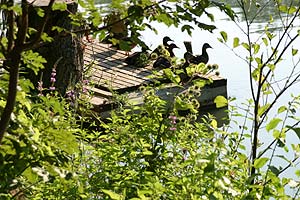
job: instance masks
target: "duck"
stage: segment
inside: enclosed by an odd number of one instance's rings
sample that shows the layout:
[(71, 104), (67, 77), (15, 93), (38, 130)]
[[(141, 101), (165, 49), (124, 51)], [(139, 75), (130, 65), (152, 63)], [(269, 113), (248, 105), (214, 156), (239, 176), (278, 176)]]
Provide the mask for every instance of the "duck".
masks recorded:
[(178, 48), (179, 48), (175, 43), (171, 43), (171, 44), (166, 46), (166, 50), (169, 52), (170, 57), (173, 57), (171, 58), (175, 57), (175, 55), (173, 51), (173, 49)]
[(190, 63), (190, 61), (193, 57), (193, 56), (190, 52), (186, 51), (188, 52), (184, 53), (184, 59), (185, 61), (181, 67), (184, 71), (187, 75), (187, 72), (186, 68), (189, 67)]
[(127, 64), (132, 65), (139, 67), (144, 67), (146, 64), (149, 58), (149, 55), (148, 50), (149, 50), (148, 46), (143, 46), (141, 51), (137, 52), (134, 53), (125, 58), (125, 60), (124, 60)]
[(153, 64), (153, 68), (170, 68), (172, 66), (170, 61), (166, 58), (162, 56), (160, 56), (160, 58), (159, 56)]
[(191, 58), (190, 58), (189, 62), (194, 64), (198, 64), (202, 63), (207, 64), (209, 60), (209, 57), (207, 51), (208, 48), (212, 48), (208, 43), (204, 43), (202, 47), (202, 55), (196, 55)]
[(185, 49), (186, 47), (186, 52), (188, 52), (192, 54), (193, 54), (192, 46), (191, 41), (184, 41)]
[(155, 49), (151, 52), (151, 55), (155, 54), (158, 55), (158, 56), (164, 54), (162, 53), (167, 47), (168, 49), (169, 44), (167, 43), (172, 42), (174, 41), (168, 36), (165, 36), (163, 39), (163, 43), (160, 45)]

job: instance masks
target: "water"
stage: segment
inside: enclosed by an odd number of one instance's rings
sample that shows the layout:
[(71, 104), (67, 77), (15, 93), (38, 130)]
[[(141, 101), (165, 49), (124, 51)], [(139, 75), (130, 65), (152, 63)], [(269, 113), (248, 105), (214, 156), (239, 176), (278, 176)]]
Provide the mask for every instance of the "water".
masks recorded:
[[(248, 52), (241, 47), (236, 48), (234, 52), (227, 46), (219, 42), (220, 35), (220, 31), (225, 31), (228, 35), (229, 40), (227, 44), (232, 47), (233, 37), (239, 37), (241, 41), (246, 41), (246, 37), (242, 30), (246, 30), (246, 25), (243, 17), (240, 16), (238, 24), (228, 20), (227, 16), (216, 8), (209, 8), (208, 12), (213, 13), (215, 18), (214, 24), (217, 28), (213, 33), (195, 28), (191, 36), (177, 28), (172, 26), (168, 27), (162, 24), (156, 23), (151, 23), (158, 31), (158, 35), (148, 30), (142, 34), (146, 43), (152, 50), (162, 43), (162, 38), (167, 35), (171, 37), (180, 48), (174, 50), (176, 56), (182, 58), (185, 51), (183, 41), (192, 41), (194, 52), (201, 54), (202, 45), (206, 42), (210, 44), (213, 48), (208, 50), (209, 58), (209, 63), (213, 64), (215, 63), (219, 65), (219, 70), (222, 77), (226, 78), (228, 83), (227, 88), (229, 97), (235, 97), (237, 100), (232, 104), (239, 106), (244, 102), (251, 97), (249, 77), (249, 71), (247, 63), (242, 58), (246, 58)], [(267, 24), (278, 36), (282, 35), (282, 22), (290, 18), (284, 15), (279, 16), (272, 6), (266, 7), (266, 11), (262, 13), (262, 16), (253, 21), (250, 32), (252, 40), (260, 39), (262, 31)], [(299, 61), (299, 56), (292, 57), (291, 50), (288, 50), (285, 56), (283, 56), (284, 60), (277, 66), (274, 82), (280, 80), (288, 76), (292, 69), (292, 66)], [(299, 94), (299, 84), (286, 91), (286, 95), (281, 98), (275, 106), (286, 105), (291, 98), (290, 93)], [(272, 133), (265, 132), (261, 132), (260, 139), (264, 146), (268, 145), (273, 140)], [(295, 133), (289, 132), (286, 138), (287, 143), (291, 149), (290, 144), (300, 142)], [(295, 178), (295, 171), (298, 167), (292, 167), (281, 175), (281, 176)], [(272, 165), (285, 167), (288, 163), (280, 159), (274, 159)], [(293, 153), (287, 153), (280, 149), (275, 152), (281, 154), (290, 159), (294, 156)], [(294, 42), (292, 46), (296, 48), (300, 46), (300, 38)], [(210, 23), (209, 19), (203, 16), (199, 19), (203, 22)], [(268, 25), (270, 14), (274, 14), (274, 21)], [(290, 33), (290, 35), (295, 35), (298, 28), (296, 26)], [(251, 10), (249, 8), (250, 18), (254, 16), (253, 5)], [(271, 112), (268, 119), (271, 119), (275, 116), (276, 112)], [(246, 143), (248, 149), (246, 153), (250, 154), (250, 142)], [(233, 126), (232, 131), (239, 131), (238, 126)], [(295, 68), (295, 72), (299, 74), (300, 68), (299, 66)], [(241, 13), (241, 10), (234, 8), (237, 13)], [(275, 45), (279, 37), (275, 37), (274, 43)], [(297, 18), (295, 25), (300, 24)], [(288, 190), (289, 195), (295, 192)], [(268, 53), (262, 48), (261, 52)], [(241, 125), (243, 120), (239, 119)], [(279, 84), (283, 84), (282, 80)], [(275, 90), (279, 90), (275, 86)], [(247, 125), (251, 126), (251, 122)], [(269, 152), (266, 156), (270, 156)]]

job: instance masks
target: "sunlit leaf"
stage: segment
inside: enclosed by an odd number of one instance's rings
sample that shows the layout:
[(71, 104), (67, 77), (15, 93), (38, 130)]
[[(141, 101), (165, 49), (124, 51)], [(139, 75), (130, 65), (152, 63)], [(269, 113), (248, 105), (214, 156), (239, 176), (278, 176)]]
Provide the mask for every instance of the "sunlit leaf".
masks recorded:
[(300, 177), (300, 170), (299, 169), (295, 171), (295, 175), (298, 177)]
[(217, 122), (214, 118), (210, 123), (213, 128), (217, 128)]
[(233, 48), (237, 48), (235, 47), (239, 46), (239, 38), (237, 37), (235, 37), (233, 41)]
[(267, 31), (266, 30), (266, 34), (268, 38), (270, 41), (275, 37), (271, 32)]
[(260, 49), (260, 45), (256, 44), (253, 45), (254, 53), (255, 54), (257, 54), (258, 53)]
[(281, 132), (280, 131), (275, 129), (273, 132), (273, 136), (275, 139), (279, 139), (281, 135)]
[(258, 116), (260, 116), (269, 108), (270, 104), (266, 104), (266, 105), (259, 107), (258, 112)]
[(54, 3), (52, 7), (52, 10), (55, 11), (55, 10), (64, 11), (67, 9), (67, 4), (63, 2), (64, 3), (59, 2), (61, 3)]
[(292, 52), (293, 57), (294, 56), (298, 53), (298, 49), (294, 49), (293, 47)]
[(262, 64), (262, 61), (260, 57), (255, 57), (255, 60), (257, 64)]
[(275, 118), (273, 119), (267, 124), (266, 129), (268, 132), (273, 129), (277, 127), (277, 126), (282, 120), (283, 119)]
[(145, 155), (151, 155), (154, 154), (150, 151), (143, 151), (142, 154)]
[(261, 158), (259, 158), (254, 161), (254, 166), (256, 169), (260, 169), (261, 168), (266, 164), (269, 159), (270, 158), (263, 157)]
[(249, 51), (250, 49), (249, 45), (248, 44), (244, 42), (244, 43), (241, 44), (245, 49)]
[(177, 83), (177, 85), (180, 81), (181, 80), (179, 76), (174, 73), (173, 72), (170, 68), (166, 68), (168, 69), (164, 69), (163, 71), (167, 78), (173, 82), (173, 83)]
[(225, 43), (226, 41), (227, 43), (228, 36), (227, 38), (227, 33), (225, 31), (221, 31), (220, 33)]
[(268, 40), (266, 38), (262, 38), (263, 42), (264, 42), (265, 46), (268, 46)]
[(277, 113), (279, 114), (287, 110), (287, 107), (285, 106), (281, 106), (280, 108), (279, 106)]
[(228, 105), (228, 100), (223, 96), (218, 96), (214, 99), (214, 103), (215, 103), (217, 108), (219, 108), (224, 107)]
[(102, 193), (103, 192), (108, 195), (109, 195), (111, 199), (116, 200), (121, 200), (122, 198), (122, 196), (111, 191), (110, 190), (102, 189)]
[(282, 12), (287, 13), (288, 8), (287, 7), (287, 6), (282, 4), (282, 5), (279, 6), (279, 10)]

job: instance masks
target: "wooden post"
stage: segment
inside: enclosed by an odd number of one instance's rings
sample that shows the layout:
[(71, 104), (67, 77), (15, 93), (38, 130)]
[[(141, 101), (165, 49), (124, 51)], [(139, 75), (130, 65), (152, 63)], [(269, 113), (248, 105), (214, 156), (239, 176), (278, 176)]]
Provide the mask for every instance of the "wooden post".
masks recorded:
[[(56, 81), (55, 86), (57, 91), (63, 96), (69, 86), (73, 86), (81, 79), (83, 71), (83, 51), (81, 43), (82, 34), (78, 34), (77, 36), (73, 36), (69, 35), (60, 37), (55, 37), (59, 34), (51, 28), (55, 26), (61, 27), (69, 31), (76, 29), (71, 23), (71, 19), (68, 17), (70, 12), (76, 14), (78, 5), (76, 1), (70, 0), (58, 0), (55, 2), (63, 2), (67, 4), (67, 11), (52, 11), (52, 12), (46, 26), (45, 32), (50, 36), (55, 38), (54, 42), (49, 43), (38, 48), (37, 51), (48, 61), (45, 65), (45, 69), (41, 70), (40, 74), (38, 76), (34, 76), (30, 75), (30, 78), (35, 85), (40, 79), (42, 73), (43, 87), (45, 88), (49, 88), (51, 84), (50, 80), (53, 67), (57, 64), (56, 69)], [(34, 0), (32, 5), (30, 9), (29, 20), (29, 26), (34, 28), (38, 27), (42, 19), (42, 18), (37, 15), (36, 9), (39, 8), (45, 9), (50, 1), (48, 0)]]

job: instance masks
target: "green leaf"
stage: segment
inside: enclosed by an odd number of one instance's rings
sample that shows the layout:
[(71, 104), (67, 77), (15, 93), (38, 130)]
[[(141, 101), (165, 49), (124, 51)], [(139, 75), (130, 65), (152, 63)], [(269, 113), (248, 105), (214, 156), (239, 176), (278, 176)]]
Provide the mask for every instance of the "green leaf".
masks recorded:
[(30, 50), (22, 53), (22, 59), (24, 63), (29, 69), (33, 70), (36, 76), (39, 70), (44, 68), (43, 62), (44, 63), (48, 62), (45, 59), (36, 52), (34, 52), (31, 50)]
[(213, 162), (209, 162), (211, 163), (208, 163), (206, 167), (204, 169), (204, 173), (208, 173), (216, 171), (215, 170), (215, 166)]
[(54, 3), (52, 7), (52, 10), (55, 11), (56, 10), (63, 11), (67, 10), (67, 4), (63, 2), (64, 3)]
[(288, 10), (288, 14), (292, 14), (296, 12), (297, 10), (298, 9), (294, 6), (291, 6)]
[(268, 40), (266, 38), (262, 38), (263, 42), (264, 42), (265, 46), (268, 46)]
[(270, 169), (276, 176), (280, 173), (280, 170), (274, 166), (270, 166), (269, 170)]
[(129, 7), (127, 13), (128, 11), (128, 15), (134, 15), (135, 17), (139, 17), (143, 15), (144, 10), (141, 6), (137, 5), (134, 5)]
[(287, 110), (287, 107), (285, 106), (281, 106), (280, 108), (279, 106), (277, 113), (279, 114)]
[(235, 37), (233, 41), (233, 48), (235, 48), (240, 45), (239, 42), (239, 38)]
[(123, 40), (119, 40), (119, 46), (121, 50), (125, 51), (129, 51), (133, 48), (131, 46), (131, 42), (125, 41)]
[(254, 161), (254, 168), (259, 169), (263, 167), (267, 162), (269, 159), (270, 158), (263, 157), (261, 158), (259, 158)]
[(268, 31), (266, 31), (266, 34), (268, 38), (270, 41), (275, 37), (274, 34), (273, 34)]
[(244, 42), (244, 43), (241, 44), (245, 49), (249, 51), (250, 49), (249, 45), (248, 44)]
[(225, 43), (226, 41), (227, 43), (228, 36), (227, 38), (227, 33), (223, 31), (220, 32), (220, 33)]
[(266, 129), (268, 132), (273, 129), (277, 127), (277, 126), (282, 120), (283, 119), (275, 118), (273, 119), (267, 124)]
[(150, 151), (143, 151), (142, 154), (145, 155), (151, 155), (154, 154)]
[(160, 14), (156, 16), (156, 19), (160, 22), (162, 22), (168, 26), (170, 26), (174, 24), (174, 22), (172, 18), (168, 15), (164, 13), (162, 14)]
[(295, 127), (287, 126), (287, 128), (293, 130), (296, 134), (299, 139), (300, 139), (300, 127)]
[(289, 7), (285, 5), (280, 5), (279, 8), (280, 11), (288, 14), (292, 14), (296, 12), (297, 10), (298, 9), (294, 6), (291, 6)]
[(258, 53), (260, 49), (260, 45), (256, 44), (253, 45), (254, 50), (254, 54), (257, 54)]
[(48, 35), (47, 33), (43, 32), (41, 36), (41, 39), (45, 42), (52, 42), (53, 40), (53, 38), (49, 36)]
[(300, 177), (300, 170), (296, 170), (295, 173), (296, 176), (299, 177)]
[(270, 104), (266, 104), (266, 105), (259, 107), (258, 112), (258, 116), (260, 117), (263, 113), (264, 115), (264, 113), (270, 106)]
[(298, 49), (294, 49), (293, 47), (292, 52), (293, 57), (294, 56), (298, 53)]
[(192, 33), (191, 29), (192, 31), (194, 28), (192, 26), (188, 25), (183, 25), (181, 28), (181, 30), (182, 32), (187, 31), (187, 32), (190, 36)]
[(169, 67), (168, 69), (164, 69), (163, 71), (167, 78), (173, 82), (174, 83), (178, 84), (181, 80), (179, 76), (173, 73), (171, 69)]
[(286, 5), (280, 5), (279, 7), (279, 11), (286, 13), (287, 13), (287, 11), (288, 9)]
[(215, 103), (217, 108), (221, 108), (227, 106), (228, 105), (228, 101), (225, 97), (221, 96), (217, 96), (214, 100), (214, 104)]
[(281, 135), (281, 132), (278, 130), (274, 130), (273, 132), (273, 136), (275, 139), (279, 139)]
[(111, 191), (110, 190), (102, 189), (102, 193), (103, 192), (108, 195), (109, 195), (111, 199), (116, 200), (121, 200), (122, 198), (122, 196)]
[(43, 9), (41, 8), (35, 8), (37, 13), (39, 17), (44, 17), (45, 14)]

